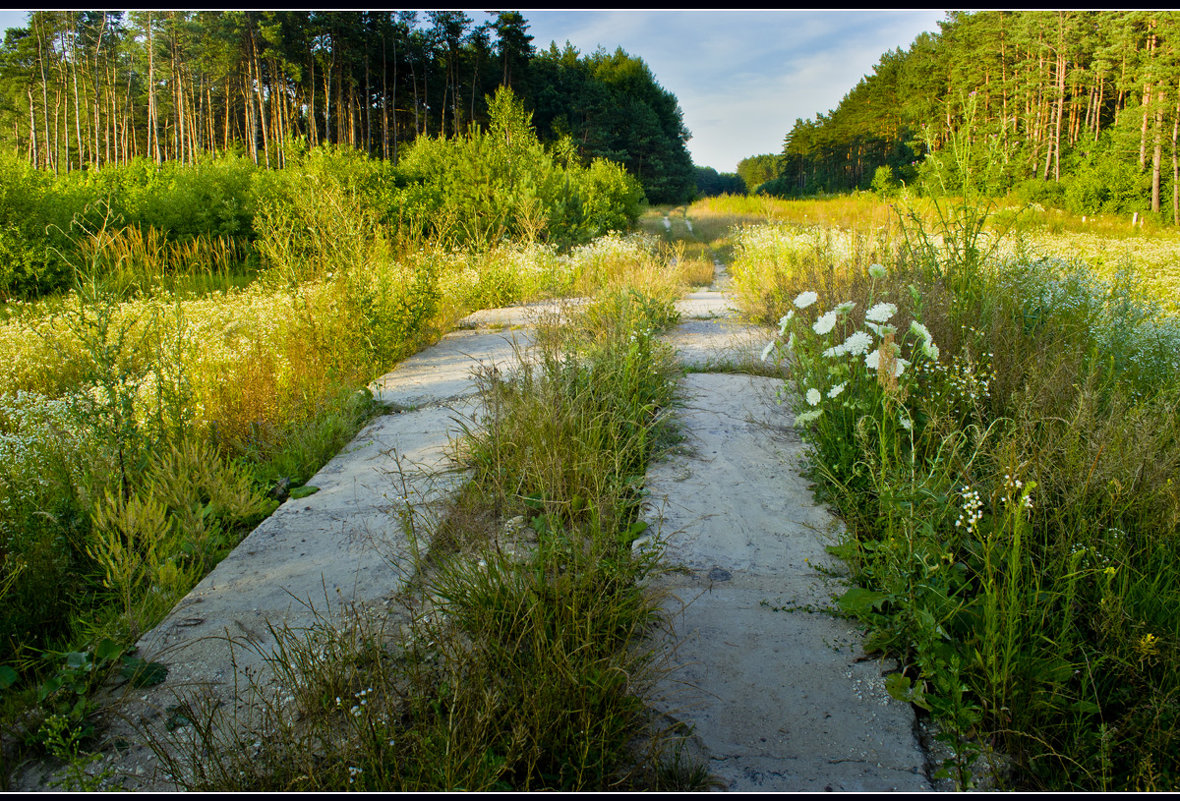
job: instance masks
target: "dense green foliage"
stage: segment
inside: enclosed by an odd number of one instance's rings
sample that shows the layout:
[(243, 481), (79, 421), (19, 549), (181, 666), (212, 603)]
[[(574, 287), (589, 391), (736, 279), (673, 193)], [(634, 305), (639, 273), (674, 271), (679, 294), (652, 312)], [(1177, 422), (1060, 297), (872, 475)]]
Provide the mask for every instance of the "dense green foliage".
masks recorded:
[(526, 19), (515, 11), (486, 12), (495, 17), (478, 25), (462, 11), (372, 11), (35, 11), (26, 28), (9, 29), (0, 48), (0, 148), (55, 173), (136, 161), (198, 163), (208, 154), (238, 152), (257, 165), (285, 166), (296, 141), (308, 146), (344, 145), (397, 163), (411, 142), (428, 136), (463, 137), (472, 123), (489, 123), (488, 99), (499, 86), (510, 87), (535, 114), (540, 138), (549, 144), (571, 134), (577, 155), (588, 164), (601, 157), (622, 163), (641, 183), (652, 202), (686, 201), (692, 193), (691, 163), (684, 145), (688, 138), (675, 97), (660, 87), (643, 61), (620, 51), (580, 57), (575, 49), (535, 52)]
[[(1166, 312), (1125, 271), (1105, 281), (1079, 261), (1025, 255), (989, 256), (994, 240), (982, 232), (988, 205), (978, 192), (943, 175), (956, 198), (931, 200), (933, 215), (905, 214), (896, 236), (878, 230), (872, 238), (793, 225), (747, 227), (740, 232), (732, 275), (750, 310), (780, 329), (767, 351), (790, 360), (795, 421), (811, 446), (812, 475), (848, 525), (848, 537), (835, 551), (851, 565), (856, 585), (840, 598), (842, 609), (871, 625), (870, 645), (900, 657), (904, 670), (886, 679), (891, 694), (932, 712), (950, 749), (944, 773), (967, 789), (993, 747), (1013, 769), (1000, 771), (1000, 784), (1021, 789), (1174, 790), (1179, 778), (1180, 630), (1173, 609), (1180, 603), (1177, 488), (1180, 320)], [(933, 164), (944, 170), (974, 160), (959, 137)]]
[(559, 50), (554, 43), (530, 63), (530, 76), (534, 84), (532, 99), (536, 109), (535, 122), (541, 135), (570, 136), (586, 154), (618, 161), (642, 181), (648, 200), (655, 204), (680, 202), (691, 198), (694, 186), (693, 165), (685, 144), (689, 136), (675, 97), (658, 85), (647, 66), (641, 60), (627, 55), (621, 48), (610, 54), (603, 50), (582, 57), (571, 45)]
[(745, 183), (749, 191), (754, 192), (761, 185), (776, 178), (779, 174), (778, 157), (774, 154), (763, 154), (744, 158), (737, 164), (737, 174)]
[(994, 142), (994, 158), (1003, 168), (990, 192), (1016, 191), (1028, 200), (1059, 205), (1077, 213), (1153, 211), (1180, 220), (1180, 146), (1176, 126), (1180, 115), (1180, 15), (1173, 11), (990, 10), (949, 13), (938, 34), (921, 34), (908, 49), (885, 52), (872, 73), (861, 80), (830, 113), (797, 122), (786, 136), (774, 182), (763, 190), (781, 196), (800, 196), (923, 181), (928, 172), (918, 168), (925, 153), (941, 149), (960, 129), (977, 143)]
[(540, 240), (560, 246), (578, 245), (609, 231), (626, 229), (637, 219), (644, 193), (637, 180), (616, 164), (598, 158), (586, 166), (568, 139), (546, 148), (539, 141), (522, 106), (506, 88), (492, 100), (489, 129), (473, 126), (463, 137), (421, 137), (405, 149), (398, 165), (349, 148), (289, 149), (283, 169), (268, 170), (239, 155), (203, 156), (193, 166), (170, 161), (158, 166), (145, 159), (60, 175), (33, 168), (20, 158), (0, 155), (0, 255), (0, 297), (33, 297), (72, 286), (76, 258), (97, 239), (114, 236), (122, 246), (115, 256), (108, 248), (103, 274), (122, 278), (121, 289), (140, 288), (147, 277), (270, 266), (276, 254), (265, 249), (266, 242), (280, 243), (288, 254), (310, 236), (317, 243), (309, 200), (324, 199), (325, 187), (339, 188), (357, 208), (343, 211), (363, 213), (404, 242), (425, 236), (438, 241), (486, 246), (508, 239)]
[(747, 184), (739, 175), (731, 173), (718, 173), (713, 167), (695, 167), (696, 183), (696, 197), (707, 197), (726, 194), (747, 194)]

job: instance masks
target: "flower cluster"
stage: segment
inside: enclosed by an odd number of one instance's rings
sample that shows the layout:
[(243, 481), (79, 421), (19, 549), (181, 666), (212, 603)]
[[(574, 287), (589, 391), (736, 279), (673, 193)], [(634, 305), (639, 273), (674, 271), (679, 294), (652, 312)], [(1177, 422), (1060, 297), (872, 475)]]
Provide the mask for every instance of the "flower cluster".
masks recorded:
[[(842, 302), (825, 311), (819, 310), (809, 326), (804, 324), (796, 331), (797, 313), (815, 306), (819, 299), (818, 293), (808, 290), (799, 293), (792, 302), (792, 307), (780, 319), (777, 337), (768, 342), (762, 353), (763, 361), (780, 354), (783, 350), (796, 353), (796, 366), (800, 370), (803, 396), (808, 407), (795, 416), (796, 425), (802, 426), (817, 420), (824, 414), (824, 400), (834, 401), (859, 382), (857, 377), (865, 370), (872, 371), (891, 391), (897, 387), (897, 380), (912, 363), (901, 356), (901, 347), (897, 340), (897, 329), (891, 322), (898, 313), (897, 305), (887, 302), (874, 303), (863, 315), (863, 327), (850, 325), (857, 304), (853, 301)], [(919, 352), (926, 360), (937, 361), (940, 353), (928, 329), (918, 321), (914, 321), (906, 333), (915, 339), (914, 352)], [(912, 431), (913, 417), (903, 409), (899, 414), (899, 425)], [(874, 265), (869, 269), (873, 278), (885, 275), (882, 265)], [(846, 405), (857, 398), (855, 390), (849, 397), (839, 402)], [(826, 388), (822, 379), (825, 375), (831, 382)]]
[(979, 523), (982, 519), (982, 503), (979, 493), (965, 485), (960, 488), (962, 499), (962, 509), (955, 523), (956, 528), (964, 528), (969, 534), (977, 531)]

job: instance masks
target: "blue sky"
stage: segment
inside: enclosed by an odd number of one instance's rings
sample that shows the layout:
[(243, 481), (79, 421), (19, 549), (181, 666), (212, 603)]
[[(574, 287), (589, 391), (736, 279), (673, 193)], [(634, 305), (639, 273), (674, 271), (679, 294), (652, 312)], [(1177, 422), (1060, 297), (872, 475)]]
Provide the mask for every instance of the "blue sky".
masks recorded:
[(660, 84), (678, 98), (691, 138), (687, 144), (696, 164), (731, 173), (744, 156), (781, 152), (783, 140), (797, 118), (809, 119), (833, 109), (864, 75), (871, 73), (882, 53), (899, 47), (907, 49), (922, 31), (937, 31), (943, 10), (719, 10), (672, 11), (664, 10), (522, 10), (537, 47), (546, 48), (553, 39), (561, 46), (567, 40), (585, 54), (601, 45), (612, 51), (616, 46), (644, 59)]
[[(884, 51), (908, 47), (922, 31), (937, 31), (945, 12), (928, 9), (908, 10), (551, 10), (521, 9), (537, 48), (568, 41), (585, 54), (601, 46), (612, 51), (618, 46), (647, 62), (660, 85), (678, 97), (686, 126), (694, 136), (687, 144), (696, 164), (732, 173), (740, 159), (750, 155), (780, 152), (783, 139), (797, 118), (810, 118), (833, 109), (863, 76), (870, 73)], [(0, 10), (0, 30), (26, 24), (25, 11)], [(468, 10), (467, 14), (479, 23), (489, 19), (483, 11)]]

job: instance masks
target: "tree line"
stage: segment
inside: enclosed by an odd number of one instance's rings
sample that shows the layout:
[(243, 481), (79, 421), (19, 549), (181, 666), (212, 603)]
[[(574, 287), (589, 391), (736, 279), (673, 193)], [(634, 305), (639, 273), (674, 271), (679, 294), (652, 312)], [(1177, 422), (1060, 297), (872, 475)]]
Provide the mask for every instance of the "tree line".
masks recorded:
[(346, 146), (396, 162), (407, 144), (421, 137), (455, 137), (488, 120), (487, 98), (500, 86), (510, 87), (534, 115), (539, 135), (547, 142), (569, 135), (584, 162), (603, 157), (618, 161), (640, 180), (651, 202), (677, 202), (691, 195), (694, 177), (682, 115), (675, 97), (660, 86), (643, 61), (620, 50), (583, 55), (570, 46), (536, 50), (525, 18), (517, 11), (499, 11), (480, 24), (461, 11), (152, 11), (55, 10), (30, 12), (26, 27), (7, 29), (0, 51), (0, 145), (44, 170), (60, 173), (141, 159), (195, 163), (207, 153), (239, 152), (262, 166), (283, 167), (293, 143)]
[(943, 147), (961, 132), (999, 166), (988, 189), (996, 193), (1015, 190), (1030, 199), (1063, 205), (1080, 212), (1165, 211), (1165, 198), (1171, 194), (1171, 219), (1180, 221), (1180, 12), (1165, 10), (989, 10), (948, 13), (938, 32), (921, 34), (909, 48), (883, 53), (872, 74), (864, 77), (833, 111), (810, 120), (798, 119), (787, 135), (772, 178), (763, 184), (766, 191), (785, 196), (865, 189), (918, 178), (920, 161), (929, 150)]

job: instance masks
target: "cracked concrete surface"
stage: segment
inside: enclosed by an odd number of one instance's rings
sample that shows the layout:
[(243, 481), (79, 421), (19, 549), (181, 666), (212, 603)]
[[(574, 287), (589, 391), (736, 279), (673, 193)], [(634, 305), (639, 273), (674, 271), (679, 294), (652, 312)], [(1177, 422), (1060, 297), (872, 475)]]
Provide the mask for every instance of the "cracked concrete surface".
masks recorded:
[[(839, 586), (840, 564), (824, 550), (839, 535), (839, 522), (817, 503), (800, 471), (804, 450), (789, 412), (775, 402), (782, 380), (750, 375), (691, 373), (681, 381), (688, 402), (679, 415), (686, 435), (685, 451), (656, 464), (648, 471), (649, 519), (664, 542), (667, 561), (683, 568), (660, 579), (676, 636), (665, 644), (675, 671), (660, 685), (659, 711), (692, 727), (692, 754), (704, 760), (722, 788), (732, 791), (911, 791), (932, 789), (926, 776), (924, 754), (915, 736), (913, 709), (887, 695), (882, 672), (889, 667), (863, 655), (861, 633), (848, 621), (826, 613)], [(695, 293), (695, 308), (712, 312), (708, 319), (688, 319), (668, 337), (696, 369), (753, 361), (771, 333), (741, 326), (725, 316), (725, 294), (715, 291)]]

